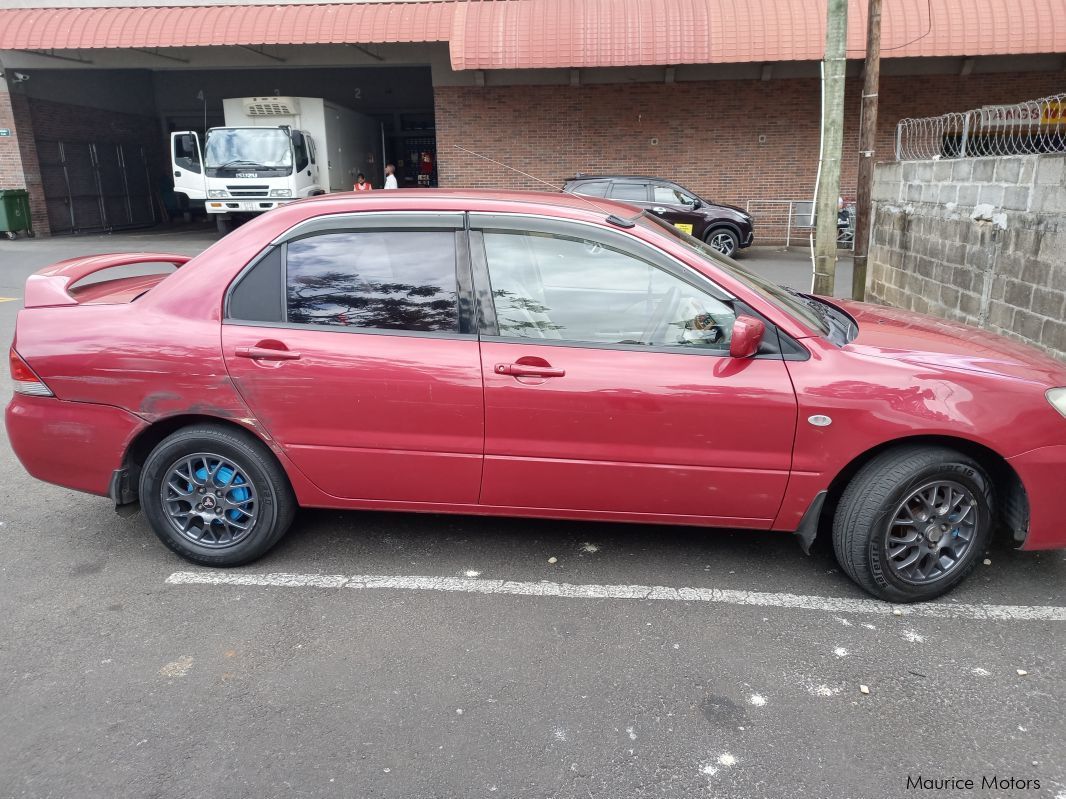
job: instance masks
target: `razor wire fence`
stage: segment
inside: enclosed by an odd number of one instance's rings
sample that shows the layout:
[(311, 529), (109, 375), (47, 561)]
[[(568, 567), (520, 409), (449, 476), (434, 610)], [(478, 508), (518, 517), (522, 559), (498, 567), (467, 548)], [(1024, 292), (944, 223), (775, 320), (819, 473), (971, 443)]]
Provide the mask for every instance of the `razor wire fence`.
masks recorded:
[(948, 113), (933, 117), (901, 119), (896, 128), (896, 157), (898, 161), (910, 161), (946, 158), (988, 157), (1066, 152), (1066, 92), (1044, 98), (1007, 105), (990, 105), (963, 112)]

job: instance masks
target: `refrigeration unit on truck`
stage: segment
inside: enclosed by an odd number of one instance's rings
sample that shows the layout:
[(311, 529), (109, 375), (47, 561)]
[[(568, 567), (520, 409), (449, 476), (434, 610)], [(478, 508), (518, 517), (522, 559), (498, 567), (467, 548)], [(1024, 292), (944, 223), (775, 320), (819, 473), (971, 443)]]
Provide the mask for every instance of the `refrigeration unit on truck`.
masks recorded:
[(215, 217), (220, 232), (226, 233), (234, 222), (271, 209), (290, 200), (329, 192), (352, 190), (356, 173), (363, 172), (370, 180), (381, 180), (382, 136), (381, 124), (369, 117), (318, 98), (272, 96), (224, 99), (223, 103), (225, 126), (208, 129), (203, 144), (195, 131), (173, 132), (170, 139), (175, 192), (194, 200), (203, 200), (207, 213)]

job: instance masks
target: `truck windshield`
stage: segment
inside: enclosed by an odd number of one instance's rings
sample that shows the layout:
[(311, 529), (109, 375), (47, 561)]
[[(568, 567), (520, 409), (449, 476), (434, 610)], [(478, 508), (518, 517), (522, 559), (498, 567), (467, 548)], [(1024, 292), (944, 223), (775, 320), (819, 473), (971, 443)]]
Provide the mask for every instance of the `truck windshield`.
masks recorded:
[(285, 130), (274, 128), (228, 128), (209, 131), (206, 144), (205, 160), (207, 168), (219, 168), (229, 166), (272, 168), (292, 167), (292, 154), (290, 138)]

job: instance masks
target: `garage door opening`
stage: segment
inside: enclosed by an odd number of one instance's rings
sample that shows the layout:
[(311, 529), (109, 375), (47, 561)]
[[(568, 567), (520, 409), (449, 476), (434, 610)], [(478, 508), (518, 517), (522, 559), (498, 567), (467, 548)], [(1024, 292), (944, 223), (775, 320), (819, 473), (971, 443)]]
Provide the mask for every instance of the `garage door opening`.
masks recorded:
[[(384, 163), (394, 163), (400, 187), (437, 186), (437, 156), (430, 68), (421, 66), (279, 67), (264, 68), (135, 70), (87, 69), (34, 70), (28, 89), (47, 217), (53, 233), (95, 232), (140, 227), (200, 217), (205, 211), (202, 201), (190, 201), (174, 191), (170, 138), (174, 131), (194, 131), (203, 143), (207, 129), (229, 125), (223, 101), (244, 98), (314, 98), (364, 121), (356, 160), (340, 150), (357, 146), (335, 135), (327, 145), (334, 150), (317, 156), (327, 171), (332, 164), (335, 184), (351, 190), (357, 171), (363, 171), (375, 188), (382, 188)], [(336, 177), (338, 162), (361, 164), (341, 181)], [(268, 115), (254, 122), (265, 127), (274, 124)]]

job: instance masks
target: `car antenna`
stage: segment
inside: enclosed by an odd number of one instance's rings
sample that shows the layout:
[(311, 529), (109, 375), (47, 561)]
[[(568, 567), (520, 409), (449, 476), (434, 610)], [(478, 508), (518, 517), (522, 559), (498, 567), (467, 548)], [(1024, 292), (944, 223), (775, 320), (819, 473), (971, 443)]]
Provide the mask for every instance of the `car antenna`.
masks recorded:
[[(574, 193), (574, 196), (601, 213), (606, 214), (606, 221), (615, 226), (628, 229), (634, 227), (636, 217), (629, 219), (621, 217), (598, 205), (583, 195)], [(553, 184), (516, 168), (456, 144), (452, 144), (454, 148), (470, 154), (548, 186), (554, 191), (558, 191), (557, 187)]]

